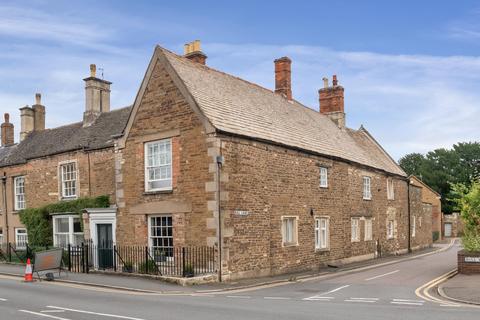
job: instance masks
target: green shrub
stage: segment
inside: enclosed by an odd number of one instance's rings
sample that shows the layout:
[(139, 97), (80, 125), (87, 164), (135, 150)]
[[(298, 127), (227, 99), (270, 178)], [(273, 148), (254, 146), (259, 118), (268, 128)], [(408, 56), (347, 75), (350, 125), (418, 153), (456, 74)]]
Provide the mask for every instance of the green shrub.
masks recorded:
[(433, 242), (437, 241), (439, 238), (439, 232), (437, 231), (433, 231), (432, 234)]
[(157, 274), (158, 272), (158, 268), (154, 260), (148, 260), (145, 262), (140, 263), (139, 268), (139, 273), (146, 274)]
[(470, 230), (465, 230), (465, 232), (462, 238), (462, 244), (465, 250), (469, 252), (480, 252), (480, 234), (477, 232)]
[(29, 238), (29, 245), (34, 246), (51, 246), (53, 243), (53, 231), (50, 214), (55, 213), (72, 213), (77, 214), (81, 217), (82, 210), (86, 208), (107, 208), (110, 204), (108, 196), (100, 196), (93, 198), (87, 197), (69, 201), (62, 201), (37, 208), (29, 208), (25, 209), (20, 212), (20, 220), (25, 226), (27, 230)]

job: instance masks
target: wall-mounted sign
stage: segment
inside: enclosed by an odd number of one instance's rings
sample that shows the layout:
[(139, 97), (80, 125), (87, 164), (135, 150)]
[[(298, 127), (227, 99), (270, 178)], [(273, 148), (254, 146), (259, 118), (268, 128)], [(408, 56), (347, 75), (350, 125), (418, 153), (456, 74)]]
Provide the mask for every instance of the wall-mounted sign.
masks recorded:
[(466, 256), (465, 258), (464, 256), (464, 261), (470, 263), (480, 263), (480, 257), (478, 257)]
[(251, 213), (249, 211), (245, 210), (234, 210), (234, 215), (241, 216), (247, 216)]

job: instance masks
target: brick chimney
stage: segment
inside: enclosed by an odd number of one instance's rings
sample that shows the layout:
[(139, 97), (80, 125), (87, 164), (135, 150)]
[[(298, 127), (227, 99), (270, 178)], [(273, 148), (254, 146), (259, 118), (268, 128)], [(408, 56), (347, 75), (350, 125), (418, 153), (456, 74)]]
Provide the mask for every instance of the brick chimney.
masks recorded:
[(5, 122), (1, 124), (1, 147), (6, 146), (13, 145), (14, 143), (14, 126), (13, 124), (9, 122), (9, 114), (5, 112), (4, 117)]
[(33, 108), (32, 108), (27, 105), (21, 108), (20, 109), (21, 122), (20, 141), (23, 141), (30, 133), (34, 131), (34, 112)]
[(200, 44), (201, 46), (200, 40), (195, 40), (195, 41), (188, 43), (184, 45), (184, 57), (185, 57), (195, 62), (205, 65), (207, 57), (201, 50)]
[(337, 76), (333, 74), (332, 87), (329, 86), (327, 78), (323, 78), (324, 87), (319, 90), (320, 113), (327, 115), (333, 121), (341, 128), (345, 127), (344, 99), (344, 88), (338, 84)]
[(90, 68), (90, 77), (83, 79), (85, 82), (86, 102), (83, 120), (83, 127), (89, 126), (95, 122), (95, 121), (101, 113), (110, 111), (110, 88), (111, 82), (101, 79), (97, 78), (96, 73), (96, 65), (91, 63)]
[(41, 95), (40, 93), (36, 93), (35, 98), (36, 101), (32, 108), (34, 112), (34, 130), (36, 131), (40, 131), (45, 129), (45, 108), (46, 107), (41, 104)]
[(275, 67), (275, 92), (280, 94), (284, 96), (288, 100), (292, 100), (291, 77), (291, 60), (287, 57), (282, 57), (274, 61)]

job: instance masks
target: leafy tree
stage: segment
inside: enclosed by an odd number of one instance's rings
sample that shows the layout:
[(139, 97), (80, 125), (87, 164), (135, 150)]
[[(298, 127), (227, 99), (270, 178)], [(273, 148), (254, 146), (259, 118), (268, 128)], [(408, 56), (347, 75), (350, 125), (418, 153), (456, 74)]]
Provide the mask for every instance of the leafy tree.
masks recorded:
[(426, 159), (425, 158), (422, 154), (418, 153), (411, 153), (404, 156), (399, 160), (399, 164), (408, 175), (415, 175), (421, 178), (422, 178), (422, 168), (425, 163)]
[(480, 251), (480, 182), (473, 182), (470, 187), (468, 187), (462, 184), (458, 184), (452, 185), (452, 193), (456, 195), (455, 202), (461, 214), (461, 217), (464, 223), (464, 235), (462, 238), (462, 242), (466, 251)]

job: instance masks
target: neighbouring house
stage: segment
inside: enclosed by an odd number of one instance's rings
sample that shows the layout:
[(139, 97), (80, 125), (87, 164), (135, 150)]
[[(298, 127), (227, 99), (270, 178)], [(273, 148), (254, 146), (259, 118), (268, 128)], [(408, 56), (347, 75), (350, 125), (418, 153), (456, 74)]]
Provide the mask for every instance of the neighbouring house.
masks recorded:
[[(62, 175), (62, 165), (76, 159), (74, 171), (76, 195), (111, 194), (112, 208), (86, 210), (84, 217), (84, 239), (107, 238), (121, 246), (135, 245), (148, 246), (154, 256), (157, 252), (174, 262), (174, 248), (193, 246), (216, 247), (218, 276), (224, 280), (316, 269), (329, 263), (344, 263), (374, 258), (380, 255), (397, 254), (432, 245), (432, 206), (422, 201), (422, 188), (412, 184), (405, 173), (363, 126), (356, 130), (347, 128), (343, 88), (334, 75), (331, 84), (326, 77), (319, 92), (319, 106), (307, 107), (294, 99), (291, 84), (292, 61), (287, 56), (274, 61), (275, 90), (271, 90), (206, 66), (207, 57), (200, 49), (200, 42), (186, 44), (184, 56), (178, 55), (161, 47), (156, 47), (132, 107), (111, 111), (102, 109), (101, 97), (110, 84), (92, 75), (85, 84), (94, 83), (98, 91), (87, 92), (86, 114), (83, 122), (72, 125), (74, 129), (31, 130), (19, 144), (6, 144), (0, 151), (0, 167), (5, 173), (7, 183), (4, 187), (7, 201), (2, 210), (12, 216), (16, 177), (24, 177), (24, 198), (28, 207), (63, 199), (64, 186), (68, 189), (69, 174)], [(97, 111), (90, 116), (89, 102), (93, 97)], [(75, 221), (69, 221), (70, 229), (75, 232)]]
[[(14, 126), (10, 123), (9, 115), (5, 113), (5, 121), (1, 124), (0, 173), (2, 180), (0, 191), (2, 195), (0, 199), (0, 231), (2, 243), (13, 243), (17, 249), (24, 249), (28, 241), (28, 232), (20, 221), (18, 212), (22, 209), (41, 206), (55, 202), (102, 195), (110, 196), (111, 204), (115, 205), (114, 138), (122, 132), (130, 112), (130, 107), (110, 111), (110, 82), (97, 78), (95, 66), (91, 65), (91, 76), (85, 79), (86, 102), (83, 121), (51, 129), (45, 128), (46, 107), (42, 105), (41, 94), (36, 94), (36, 103), (32, 106), (26, 106), (20, 109), (21, 122), (20, 143), (14, 143)], [(57, 246), (65, 246), (69, 244), (79, 244), (84, 241), (84, 233), (81, 228), (81, 219), (78, 215), (59, 211), (52, 216), (53, 230), (53, 243)], [(101, 223), (108, 223), (108, 216), (115, 220), (116, 207), (101, 209), (102, 213), (98, 214), (92, 209), (91, 225), (86, 224), (84, 230), (89, 236), (91, 228), (96, 230), (95, 217), (99, 215)]]
[[(410, 178), (411, 184), (422, 188), (422, 201), (426, 204), (430, 204), (432, 208), (432, 236), (438, 238), (436, 239), (441, 240), (443, 236), (442, 231), (442, 220), (443, 214), (441, 208), (441, 195), (426, 184), (419, 178), (411, 174)], [(434, 236), (436, 232), (437, 236)]]
[(463, 233), (463, 222), (461, 218), (460, 213), (456, 212), (454, 213), (448, 214), (444, 214), (443, 217), (443, 232), (444, 236), (448, 238), (455, 237), (460, 237)]

